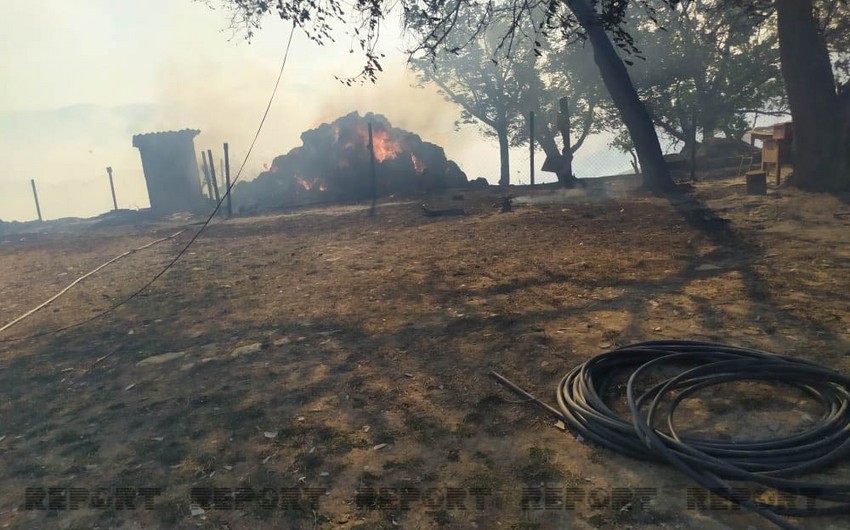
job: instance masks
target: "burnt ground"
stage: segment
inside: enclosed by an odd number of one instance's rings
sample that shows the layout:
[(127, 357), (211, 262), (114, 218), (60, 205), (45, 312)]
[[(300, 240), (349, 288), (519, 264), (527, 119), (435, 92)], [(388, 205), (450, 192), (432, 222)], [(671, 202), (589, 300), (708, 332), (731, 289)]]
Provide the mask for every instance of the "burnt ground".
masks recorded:
[[(486, 375), (494, 369), (552, 404), (558, 381), (569, 368), (609, 348), (643, 340), (683, 338), (713, 341), (804, 357), (850, 374), (850, 275), (850, 207), (838, 198), (781, 189), (760, 197), (746, 196), (738, 179), (698, 183), (691, 200), (669, 201), (614, 186), (560, 194), (519, 190), (514, 211), (499, 214), (496, 191), (465, 192), (467, 217), (423, 217), (418, 201), (385, 201), (370, 218), (366, 206), (336, 206), (215, 222), (179, 263), (143, 294), (106, 317), (61, 333), (0, 346), (0, 525), (4, 528), (338, 528), (342, 529), (771, 528), (762, 518), (718, 503), (711, 509), (695, 509), (691, 482), (663, 465), (636, 461), (576, 440), (533, 405), (519, 402)], [(0, 322), (7, 323), (109, 258), (175, 231), (181, 222), (150, 222), (1, 236), (0, 241)], [(741, 384), (700, 394), (680, 416), (683, 430), (743, 439), (791, 433), (818, 417), (817, 407), (784, 388)], [(189, 239), (191, 231), (116, 262), (0, 337), (9, 338), (53, 329), (93, 315), (142, 286)], [(25, 510), (25, 488), (70, 487), (102, 491), (103, 508), (91, 509), (89, 496), (77, 510)], [(265, 490), (263, 500), (249, 500), (239, 509), (191, 510), (192, 494), (213, 488)], [(126, 510), (113, 497), (115, 487), (161, 487), (150, 509)], [(564, 503), (524, 503), (546, 483)], [(811, 528), (842, 528), (844, 521), (830, 517), (798, 521)], [(848, 482), (847, 465), (810, 478)], [(453, 205), (451, 193), (426, 199), (429, 205)]]

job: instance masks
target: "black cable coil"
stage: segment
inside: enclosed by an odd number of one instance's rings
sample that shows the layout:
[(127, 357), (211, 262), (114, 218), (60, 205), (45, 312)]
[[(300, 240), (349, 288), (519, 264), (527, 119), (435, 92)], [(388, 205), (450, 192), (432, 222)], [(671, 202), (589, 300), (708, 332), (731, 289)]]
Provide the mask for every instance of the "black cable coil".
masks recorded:
[[(621, 347), (594, 357), (570, 371), (560, 382), (557, 397), (560, 412), (575, 432), (604, 447), (631, 457), (670, 464), (711, 492), (760, 514), (782, 528), (798, 528), (781, 516), (837, 515), (850, 513), (850, 484), (825, 484), (796, 480), (792, 477), (825, 469), (850, 455), (850, 378), (809, 361), (754, 350), (693, 341), (652, 341)], [(759, 381), (785, 384), (799, 389), (822, 405), (824, 412), (807, 430), (796, 434), (769, 439), (746, 441), (689, 438), (677, 434), (674, 422), (675, 408), (685, 399), (704, 388), (733, 381)], [(748, 482), (807, 499), (806, 508), (790, 504), (773, 504), (751, 499), (727, 481)], [(621, 381), (624, 370), (631, 371), (624, 391), (632, 417), (624, 418), (612, 411), (602, 398), (616, 386), (618, 373)], [(677, 374), (640, 391), (638, 387), (650, 374), (671, 366), (681, 368)], [(652, 426), (659, 423), (666, 424), (666, 431)], [(824, 501), (830, 505), (815, 507), (816, 501)], [(659, 411), (666, 398), (666, 412)]]

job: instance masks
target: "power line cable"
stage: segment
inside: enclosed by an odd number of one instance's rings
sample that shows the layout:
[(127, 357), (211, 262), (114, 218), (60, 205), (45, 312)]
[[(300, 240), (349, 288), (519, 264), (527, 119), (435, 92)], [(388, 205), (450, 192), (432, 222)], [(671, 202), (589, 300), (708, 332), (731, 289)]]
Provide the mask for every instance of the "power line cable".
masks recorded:
[[(25, 336), (5, 339), (0, 339), (0, 343), (17, 342), (54, 334), (84, 325), (107, 315), (138, 297), (170, 269), (174, 266), (209, 225), (239, 179), (253, 150), (267, 118), (277, 92), (288, 57), (296, 25), (294, 21), (293, 22), (278, 76), (262, 118), (246, 155), (236, 175), (224, 194), (222, 195), (211, 213), (200, 228), (183, 248), (171, 261), (150, 280), (128, 297), (114, 304), (105, 310), (95, 315), (72, 324), (48, 331), (33, 334)], [(4, 326), (0, 333), (8, 327)]]
[(0, 334), (13, 326), (39, 311), (66, 293), (77, 284), (111, 264), (125, 257), (148, 248), (156, 244), (170, 240), (175, 238), (188, 229), (183, 229), (169, 236), (152, 241), (144, 245), (125, 252), (111, 259), (76, 279), (52, 297), (8, 323), (0, 327)]

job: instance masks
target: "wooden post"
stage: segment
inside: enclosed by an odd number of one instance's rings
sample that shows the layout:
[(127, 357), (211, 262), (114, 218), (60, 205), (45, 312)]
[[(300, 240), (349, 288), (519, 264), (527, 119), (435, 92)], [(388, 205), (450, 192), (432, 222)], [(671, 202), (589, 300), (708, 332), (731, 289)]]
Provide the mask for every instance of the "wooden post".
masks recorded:
[(534, 157), (535, 153), (534, 144), (534, 113), (532, 110), (529, 115), (529, 124), (530, 134), (529, 138), (530, 160), (530, 185), (533, 186), (535, 185), (535, 168)]
[(43, 221), (39, 200), (36, 187), (35, 180), (31, 178), (31, 184), (33, 193), (39, 221)]
[[(696, 170), (696, 148), (697, 126), (697, 110), (695, 106), (693, 113), (693, 118), (692, 122), (693, 130), (690, 155), (691, 161), (691, 181), (696, 183), (696, 178), (695, 174)], [(705, 140), (705, 130), (704, 132), (704, 142)]]
[(575, 184), (572, 166), (573, 157), (570, 133), (571, 126), (570, 123), (570, 111), (567, 97), (563, 97), (558, 100), (559, 109), (556, 124), (563, 140), (562, 159), (562, 168), (560, 173), (557, 173), (559, 182), (563, 185), (573, 186)]
[(108, 174), (111, 191), (113, 202), (114, 210), (118, 210), (116, 195), (114, 187), (112, 168), (107, 166), (106, 170)]
[[(691, 125), (693, 125), (694, 131), (693, 135), (691, 137), (691, 182), (697, 182), (697, 109), (695, 105), (693, 115), (691, 119)], [(705, 142), (705, 132), (703, 129), (702, 134), (702, 141)]]
[(205, 151), (201, 150), (202, 160), (202, 169), (207, 187), (208, 195), (210, 199), (214, 199), (214, 193), (212, 183), (210, 179), (209, 170), (207, 164)]
[(216, 202), (220, 202), (220, 194), (215, 172), (214, 161), (212, 154), (212, 151), (208, 149), (207, 152), (211, 179), (213, 186), (215, 197)]
[(224, 173), (226, 189), (227, 205), (227, 209), (228, 217), (232, 216), (231, 186), (230, 172), (229, 153), (229, 145), (226, 141), (223, 145), (224, 153)]
[(368, 148), (370, 155), (370, 184), (372, 201), (369, 215), (374, 215), (376, 204), (376, 196), (377, 192), (376, 187), (376, 175), (375, 160), (373, 138), (373, 133), (372, 124), (371, 121), (368, 125)]
[(696, 178), (695, 174), (696, 170), (696, 146), (694, 141), (691, 146), (690, 160), (691, 172), (690, 178), (692, 182), (696, 182)]

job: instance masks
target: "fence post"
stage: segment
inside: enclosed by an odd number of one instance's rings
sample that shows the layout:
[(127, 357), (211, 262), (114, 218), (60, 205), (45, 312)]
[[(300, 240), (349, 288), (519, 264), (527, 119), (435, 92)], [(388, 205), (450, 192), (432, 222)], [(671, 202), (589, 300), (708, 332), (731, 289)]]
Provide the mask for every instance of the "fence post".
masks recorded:
[(212, 151), (208, 149), (207, 151), (210, 173), (211, 178), (215, 195), (216, 202), (220, 202), (220, 196), (218, 184), (217, 182), (215, 169), (213, 156), (212, 155)]
[(230, 171), (229, 154), (229, 145), (226, 141), (223, 145), (224, 153), (224, 174), (226, 187), (227, 207), (228, 217), (232, 216), (231, 187)]
[(112, 167), (107, 167), (106, 170), (108, 174), (110, 186), (113, 202), (114, 210), (118, 210), (116, 195), (114, 187)]
[(373, 132), (372, 123), (368, 122), (368, 148), (370, 155), (370, 184), (372, 201), (369, 216), (374, 215), (376, 203), (376, 196), (377, 192), (376, 187), (376, 175), (375, 160), (373, 138)]
[[(693, 133), (691, 145), (691, 151), (690, 155), (691, 161), (691, 181), (696, 183), (696, 149), (697, 127), (697, 109), (695, 106), (693, 113), (692, 126), (693, 124)], [(705, 140), (705, 130), (704, 132), (704, 142)]]
[(43, 221), (38, 195), (36, 187), (35, 180), (31, 178), (31, 184), (33, 193), (39, 221)]
[(529, 138), (530, 160), (530, 185), (533, 186), (535, 185), (535, 170), (534, 157), (535, 153), (534, 144), (534, 133), (535, 135), (534, 118), (535, 116), (533, 111), (530, 111), (529, 120), (529, 124), (530, 134)]

